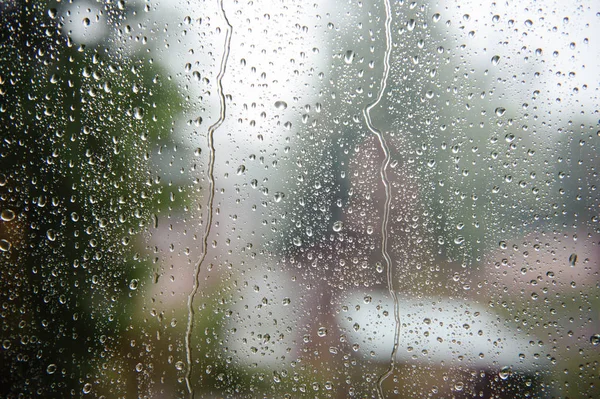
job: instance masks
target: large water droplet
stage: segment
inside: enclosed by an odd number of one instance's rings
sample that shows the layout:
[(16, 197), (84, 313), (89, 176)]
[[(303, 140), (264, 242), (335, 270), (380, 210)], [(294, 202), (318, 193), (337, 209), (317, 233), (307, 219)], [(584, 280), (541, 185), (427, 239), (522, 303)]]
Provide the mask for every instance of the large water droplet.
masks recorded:
[(9, 251), (11, 247), (11, 243), (8, 240), (4, 239), (0, 239), (0, 251), (5, 252)]
[(497, 65), (498, 65), (500, 58), (500, 56), (498, 55), (496, 55), (492, 57), (491, 60), (492, 65), (496, 66)]
[(144, 116), (144, 111), (143, 109), (139, 107), (135, 107), (133, 110), (133, 114), (134, 118), (138, 120), (142, 120)]
[(499, 371), (499, 377), (504, 380), (508, 379), (512, 374), (512, 370), (510, 367), (506, 366)]
[(15, 217), (15, 212), (9, 209), (4, 209), (0, 214), (0, 218), (4, 221), (10, 221), (14, 219)]
[(340, 232), (342, 230), (343, 226), (343, 222), (341, 221), (335, 221), (333, 225), (333, 230), (336, 232)]
[(279, 110), (285, 110), (287, 107), (287, 103), (284, 101), (278, 100), (280, 101), (276, 101), (274, 105)]
[(600, 334), (595, 334), (590, 337), (590, 343), (595, 346), (599, 345), (600, 343)]
[(344, 59), (346, 63), (346, 64), (350, 64), (353, 62), (355, 55), (355, 53), (351, 50), (347, 50), (345, 54)]
[(495, 114), (499, 117), (503, 116), (505, 114), (506, 110), (506, 109), (502, 107), (499, 107), (495, 109)]
[(569, 256), (569, 262), (571, 266), (575, 266), (578, 259), (578, 258), (577, 254), (573, 253)]

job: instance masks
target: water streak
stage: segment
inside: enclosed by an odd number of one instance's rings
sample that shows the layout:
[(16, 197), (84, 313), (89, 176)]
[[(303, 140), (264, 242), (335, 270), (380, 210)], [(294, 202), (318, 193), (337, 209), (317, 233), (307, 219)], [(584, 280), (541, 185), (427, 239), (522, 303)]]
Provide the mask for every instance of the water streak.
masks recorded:
[(223, 6), (223, 0), (219, 0), (220, 9), (227, 26), (225, 32), (225, 38), (223, 54), (221, 60), (220, 69), (217, 79), (217, 89), (220, 102), (220, 107), (219, 118), (214, 124), (209, 127), (207, 135), (207, 143), (209, 150), (208, 177), (209, 181), (209, 189), (207, 205), (207, 217), (202, 244), (202, 254), (194, 269), (194, 278), (192, 290), (188, 296), (187, 309), (188, 307), (188, 318), (187, 329), (185, 339), (185, 345), (187, 368), (185, 380), (190, 399), (194, 399), (194, 390), (191, 381), (193, 359), (192, 355), (191, 342), (195, 313), (193, 306), (194, 299), (198, 291), (199, 285), (199, 277), (202, 266), (207, 254), (208, 246), (208, 240), (211, 230), (213, 215), (213, 205), (215, 194), (215, 184), (214, 173), (215, 159), (214, 132), (221, 126), (225, 119), (226, 107), (225, 97), (223, 91), (222, 80), (226, 70), (227, 62), (230, 50), (231, 36), (233, 28), (228, 19)]
[(391, 193), (391, 187), (387, 173), (387, 169), (391, 159), (389, 148), (386, 140), (381, 131), (374, 126), (370, 114), (371, 110), (379, 104), (385, 91), (390, 68), (390, 57), (392, 45), (391, 28), (391, 9), (389, 0), (384, 0), (386, 17), (385, 22), (386, 47), (384, 55), (384, 66), (380, 88), (376, 100), (363, 109), (363, 114), (368, 128), (378, 139), (384, 155), (384, 159), (380, 168), (380, 174), (382, 183), (385, 189), (385, 200), (383, 212), (381, 251), (386, 264), (386, 275), (389, 294), (393, 298), (395, 323), (394, 344), (390, 357), (390, 364), (388, 370), (379, 377), (377, 384), (377, 394), (380, 399), (384, 399), (383, 386), (383, 382), (394, 373), (396, 357), (399, 345), (400, 328), (399, 304), (397, 295), (394, 289), (392, 270), (393, 270), (391, 258), (388, 251), (388, 231), (389, 216), (392, 196)]

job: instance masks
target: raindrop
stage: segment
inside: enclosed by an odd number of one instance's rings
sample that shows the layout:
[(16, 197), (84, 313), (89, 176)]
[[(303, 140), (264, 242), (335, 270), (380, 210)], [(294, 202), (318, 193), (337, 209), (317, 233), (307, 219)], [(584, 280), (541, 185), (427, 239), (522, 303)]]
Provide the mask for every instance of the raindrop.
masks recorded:
[(184, 363), (181, 361), (179, 361), (175, 363), (175, 368), (180, 371), (184, 369)]
[(590, 337), (590, 343), (595, 346), (598, 346), (600, 343), (600, 334), (595, 334)]
[(352, 50), (348, 50), (345, 54), (344, 61), (345, 59), (346, 64), (350, 64), (353, 62), (355, 55), (355, 54)]
[(327, 334), (327, 329), (324, 327), (320, 327), (318, 330), (318, 336), (321, 337), (325, 337)]
[(89, 18), (85, 17), (86, 18), (83, 18), (82, 22), (84, 26), (89, 26), (91, 22)]
[(46, 234), (47, 239), (50, 241), (55, 241), (56, 239), (56, 233), (53, 229), (49, 229)]
[(48, 10), (48, 16), (53, 19), (55, 19), (57, 16), (57, 10), (56, 8), (52, 8)]
[(15, 218), (15, 214), (12, 210), (8, 209), (4, 209), (0, 214), (0, 219), (4, 221), (10, 221), (14, 219)]
[(571, 266), (575, 266), (578, 259), (578, 258), (577, 254), (573, 253), (569, 256), (569, 262)]
[(499, 377), (504, 380), (508, 379), (512, 374), (512, 370), (510, 367), (506, 366), (499, 371)]
[(281, 192), (276, 192), (274, 196), (274, 198), (275, 202), (279, 203), (285, 196), (285, 194)]
[(5, 239), (0, 239), (0, 251), (5, 252), (9, 251), (11, 247), (11, 243)]
[(49, 374), (54, 374), (56, 372), (57, 368), (56, 364), (49, 364), (47, 367), (46, 372)]
[(240, 165), (237, 170), (236, 173), (237, 175), (241, 175), (246, 171), (246, 167), (244, 165)]
[(91, 392), (92, 386), (90, 383), (86, 383), (83, 387), (84, 388), (82, 390), (84, 394), (89, 394)]
[(142, 120), (144, 116), (144, 111), (143, 109), (139, 107), (135, 107), (133, 110), (133, 114), (134, 118), (138, 120)]
[(499, 107), (495, 109), (495, 114), (499, 117), (503, 116), (505, 114), (506, 110), (506, 109), (502, 107)]
[(441, 19), (441, 15), (439, 13), (435, 13), (432, 17), (432, 21), (436, 23)]
[(278, 100), (280, 101), (276, 101), (275, 104), (274, 104), (277, 109), (281, 111), (286, 109), (287, 107), (287, 103), (284, 101)]
[(336, 232), (340, 232), (342, 230), (343, 226), (343, 222), (341, 221), (335, 221), (333, 225), (333, 230)]
[(496, 66), (497, 65), (498, 65), (500, 58), (500, 56), (498, 55), (496, 55), (492, 57), (491, 60), (492, 65)]
[(132, 279), (129, 284), (129, 289), (132, 290), (137, 290), (139, 284), (139, 280), (137, 279)]

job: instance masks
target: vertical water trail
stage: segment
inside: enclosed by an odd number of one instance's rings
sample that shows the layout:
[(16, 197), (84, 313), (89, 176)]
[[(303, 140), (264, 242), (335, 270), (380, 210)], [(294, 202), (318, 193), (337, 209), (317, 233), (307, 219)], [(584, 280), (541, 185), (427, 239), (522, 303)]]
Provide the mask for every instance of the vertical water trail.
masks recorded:
[(213, 214), (213, 203), (215, 195), (215, 187), (214, 170), (215, 160), (214, 133), (221, 125), (224, 121), (225, 117), (226, 109), (225, 97), (223, 91), (222, 80), (226, 69), (230, 48), (231, 37), (233, 28), (228, 19), (223, 6), (223, 0), (219, 0), (220, 9), (227, 26), (226, 28), (223, 54), (221, 60), (219, 73), (217, 77), (217, 90), (220, 102), (220, 107), (219, 118), (214, 124), (209, 127), (207, 134), (207, 143), (209, 150), (208, 177), (209, 181), (209, 189), (207, 205), (207, 218), (202, 243), (202, 254), (194, 269), (194, 279), (192, 289), (188, 296), (187, 309), (188, 307), (188, 318), (187, 329), (185, 339), (185, 346), (187, 366), (186, 375), (185, 379), (190, 399), (194, 399), (194, 390), (191, 383), (192, 365), (192, 357), (191, 340), (195, 314), (193, 306), (194, 299), (199, 287), (199, 275), (208, 250), (208, 240), (212, 224)]
[(391, 201), (391, 188), (387, 174), (387, 168), (390, 162), (390, 153), (388, 145), (381, 131), (376, 128), (373, 124), (370, 113), (372, 109), (378, 105), (382, 98), (386, 88), (388, 76), (390, 68), (390, 57), (392, 45), (391, 28), (391, 10), (389, 0), (384, 0), (386, 17), (385, 22), (386, 47), (384, 57), (384, 68), (381, 80), (380, 90), (375, 101), (363, 109), (363, 114), (368, 128), (378, 139), (384, 155), (384, 160), (381, 165), (380, 170), (381, 181), (385, 189), (385, 200), (383, 213), (382, 230), (382, 240), (381, 244), (382, 252), (386, 265), (386, 274), (388, 290), (390, 295), (393, 299), (395, 324), (394, 343), (390, 358), (390, 364), (388, 370), (379, 377), (377, 384), (377, 394), (380, 399), (384, 399), (383, 386), (383, 382), (394, 372), (396, 357), (399, 345), (400, 331), (400, 327), (399, 304), (397, 295), (394, 289), (392, 270), (392, 262), (388, 250), (388, 234), (387, 234)]

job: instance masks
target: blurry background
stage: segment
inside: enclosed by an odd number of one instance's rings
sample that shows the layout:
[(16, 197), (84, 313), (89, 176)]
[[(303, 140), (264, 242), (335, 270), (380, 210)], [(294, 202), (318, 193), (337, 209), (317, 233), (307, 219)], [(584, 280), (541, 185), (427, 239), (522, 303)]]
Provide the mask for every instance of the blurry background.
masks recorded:
[[(393, 1), (387, 16), (385, 2), (335, 1), (227, 2), (193, 0), (1, 0), (0, 113), (3, 129), (0, 145), (0, 368), (1, 397), (208, 398), (378, 398), (378, 380), (389, 368), (395, 329), (394, 306), (388, 282), (398, 296), (400, 338), (394, 373), (382, 383), (380, 394), (388, 398), (445, 397), (597, 397), (600, 354), (598, 183), (598, 82), (600, 10), (597, 3)], [(389, 163), (364, 114), (371, 104), (370, 118), (389, 146)], [(380, 173), (383, 164), (390, 184), (389, 213), (385, 224), (386, 192)], [(378, 103), (388, 47), (390, 66), (381, 99)], [(390, 282), (384, 252), (390, 256)], [(384, 223), (389, 243), (382, 244)], [(212, 130), (223, 111), (223, 123)], [(386, 42), (386, 16), (391, 22)]]

